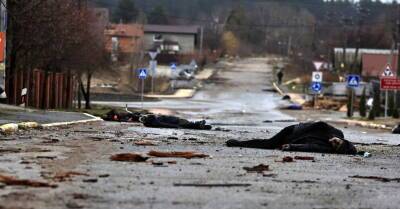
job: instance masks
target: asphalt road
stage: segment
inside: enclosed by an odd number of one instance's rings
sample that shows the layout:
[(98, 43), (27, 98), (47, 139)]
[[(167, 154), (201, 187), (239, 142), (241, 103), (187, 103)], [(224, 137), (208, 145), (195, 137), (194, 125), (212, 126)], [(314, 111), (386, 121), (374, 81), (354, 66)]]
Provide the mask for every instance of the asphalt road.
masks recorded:
[[(266, 59), (248, 59), (228, 64), (218, 73), (217, 77), (193, 98), (189, 100), (167, 100), (155, 103), (146, 103), (145, 107), (154, 110), (182, 115), (192, 119), (206, 119), (221, 129), (209, 131), (201, 131), (145, 128), (138, 124), (99, 123), (26, 132), (11, 137), (1, 143), (0, 172), (23, 178), (42, 180), (57, 184), (58, 188), (29, 189), (22, 187), (0, 186), (0, 209), (23, 208), (152, 208), (212, 209), (217, 208), (305, 208), (399, 208), (400, 181), (395, 179), (384, 181), (369, 179), (352, 178), (352, 176), (374, 176), (390, 178), (399, 178), (400, 164), (399, 157), (400, 147), (394, 145), (398, 137), (378, 131), (347, 127), (341, 127), (351, 141), (367, 143), (357, 145), (358, 149), (373, 153), (371, 158), (310, 153), (290, 153), (273, 150), (265, 150), (230, 148), (223, 145), (227, 139), (237, 139), (268, 138), (292, 122), (281, 122), (296, 119), (289, 115), (283, 114), (275, 108), (281, 98), (273, 94), (261, 90), (269, 87), (272, 74)], [(151, 150), (168, 151), (195, 151), (212, 156), (202, 159), (153, 158), (144, 163), (111, 162), (110, 156), (117, 153), (136, 152), (145, 154)], [(74, 176), (67, 181), (59, 182), (53, 177), (59, 172), (75, 171), (87, 174), (87, 176)], [(248, 173), (243, 167), (252, 167), (262, 163), (270, 166), (270, 170), (262, 173)], [(295, 162), (285, 163), (281, 162), (284, 156), (304, 156), (315, 157), (314, 161), (295, 160)], [(144, 139), (156, 142), (157, 146), (148, 147), (138, 146), (133, 142)], [(125, 106), (124, 102), (107, 104)], [(137, 103), (129, 103), (130, 107), (141, 106)], [(19, 150), (13, 152), (5, 150), (12, 148)], [(266, 120), (276, 121), (272, 123), (262, 123)], [(377, 142), (384, 144), (370, 144)]]

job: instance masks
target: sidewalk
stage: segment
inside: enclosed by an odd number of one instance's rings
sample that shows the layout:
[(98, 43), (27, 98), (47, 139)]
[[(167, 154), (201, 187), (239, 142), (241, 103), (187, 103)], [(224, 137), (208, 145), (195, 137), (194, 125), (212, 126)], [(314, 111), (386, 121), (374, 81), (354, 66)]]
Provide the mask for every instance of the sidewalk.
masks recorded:
[(30, 122), (36, 122), (45, 126), (54, 126), (67, 125), (79, 123), (89, 122), (102, 121), (102, 119), (93, 116), (85, 113), (70, 112), (52, 111), (47, 111), (24, 108), (0, 104), (0, 125), (5, 124), (11, 123)]
[[(307, 112), (307, 118), (303, 117), (299, 114), (293, 114), (300, 118), (297, 119), (303, 120), (316, 119), (332, 123), (341, 124), (352, 126), (357, 126), (374, 129), (392, 130), (396, 125), (400, 123), (400, 119), (391, 119), (379, 118), (373, 121), (360, 120), (353, 118), (346, 118), (346, 115), (341, 112), (330, 111), (318, 110), (312, 110), (308, 111), (306, 110), (302, 110), (303, 112)], [(274, 83), (273, 82), (273, 86), (280, 95), (289, 95), (292, 101), (296, 103), (301, 105), (306, 103), (301, 94), (297, 94), (285, 93), (285, 89), (281, 87)]]

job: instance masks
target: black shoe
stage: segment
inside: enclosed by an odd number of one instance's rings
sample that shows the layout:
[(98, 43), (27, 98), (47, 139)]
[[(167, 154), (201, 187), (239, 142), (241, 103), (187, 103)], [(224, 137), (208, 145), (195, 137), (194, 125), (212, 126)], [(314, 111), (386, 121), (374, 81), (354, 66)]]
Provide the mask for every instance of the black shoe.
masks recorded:
[(240, 147), (241, 146), (241, 142), (237, 140), (235, 140), (231, 139), (233, 140), (228, 140), (226, 143), (227, 146), (230, 147)]

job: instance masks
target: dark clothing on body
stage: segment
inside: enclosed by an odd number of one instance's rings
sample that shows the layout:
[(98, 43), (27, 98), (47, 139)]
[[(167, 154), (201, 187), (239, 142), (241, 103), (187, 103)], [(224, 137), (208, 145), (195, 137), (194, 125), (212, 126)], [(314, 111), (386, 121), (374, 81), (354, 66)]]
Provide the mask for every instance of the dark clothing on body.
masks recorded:
[(400, 134), (400, 124), (396, 126), (392, 131), (393, 134)]
[[(314, 152), (325, 153), (355, 154), (356, 154), (356, 149), (350, 142), (344, 139), (343, 132), (323, 122), (314, 122), (310, 123), (302, 123), (286, 127), (280, 132), (271, 138), (266, 140), (259, 140), (241, 141), (231, 140), (227, 142), (227, 146), (238, 147), (242, 147), (266, 149), (281, 149), (283, 145), (288, 145), (290, 146), (284, 150), (287, 151)], [(344, 143), (336, 150), (329, 141), (329, 140), (335, 137), (342, 139)]]
[(161, 128), (175, 128), (190, 129), (205, 130), (209, 130), (212, 128), (210, 125), (206, 125), (206, 121), (201, 121), (193, 122), (177, 117), (173, 116), (157, 115), (147, 115), (140, 118), (140, 120), (146, 127)]
[(107, 113), (103, 120), (107, 121), (122, 122), (139, 122), (139, 118), (141, 117), (141, 113), (137, 112), (131, 113), (125, 112), (127, 113), (120, 113), (115, 110), (111, 110), (111, 111)]

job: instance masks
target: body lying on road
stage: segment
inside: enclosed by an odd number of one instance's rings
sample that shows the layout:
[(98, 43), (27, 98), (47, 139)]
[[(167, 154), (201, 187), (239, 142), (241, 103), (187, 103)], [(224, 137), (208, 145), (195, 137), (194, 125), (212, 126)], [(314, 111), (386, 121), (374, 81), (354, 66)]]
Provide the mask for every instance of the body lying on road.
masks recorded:
[(103, 120), (107, 121), (122, 122), (139, 122), (139, 118), (141, 117), (141, 113), (137, 112), (132, 112), (134, 113), (129, 112), (121, 113), (115, 110), (111, 110), (111, 111), (107, 113), (105, 117), (103, 117)]
[(302, 123), (295, 125), (288, 126), (270, 139), (266, 139), (245, 141), (231, 140), (227, 141), (227, 147), (241, 147), (265, 149), (281, 149), (285, 151), (316, 152), (321, 153), (353, 154), (358, 152), (351, 142), (344, 139), (343, 132), (335, 128), (324, 122), (311, 122), (309, 123)]
[(160, 128), (177, 128), (188, 129), (205, 130), (209, 130), (212, 128), (210, 125), (206, 125), (206, 121), (202, 121), (192, 122), (178, 117), (172, 116), (158, 115), (151, 114), (143, 116), (139, 119), (143, 124), (143, 125), (147, 127)]

